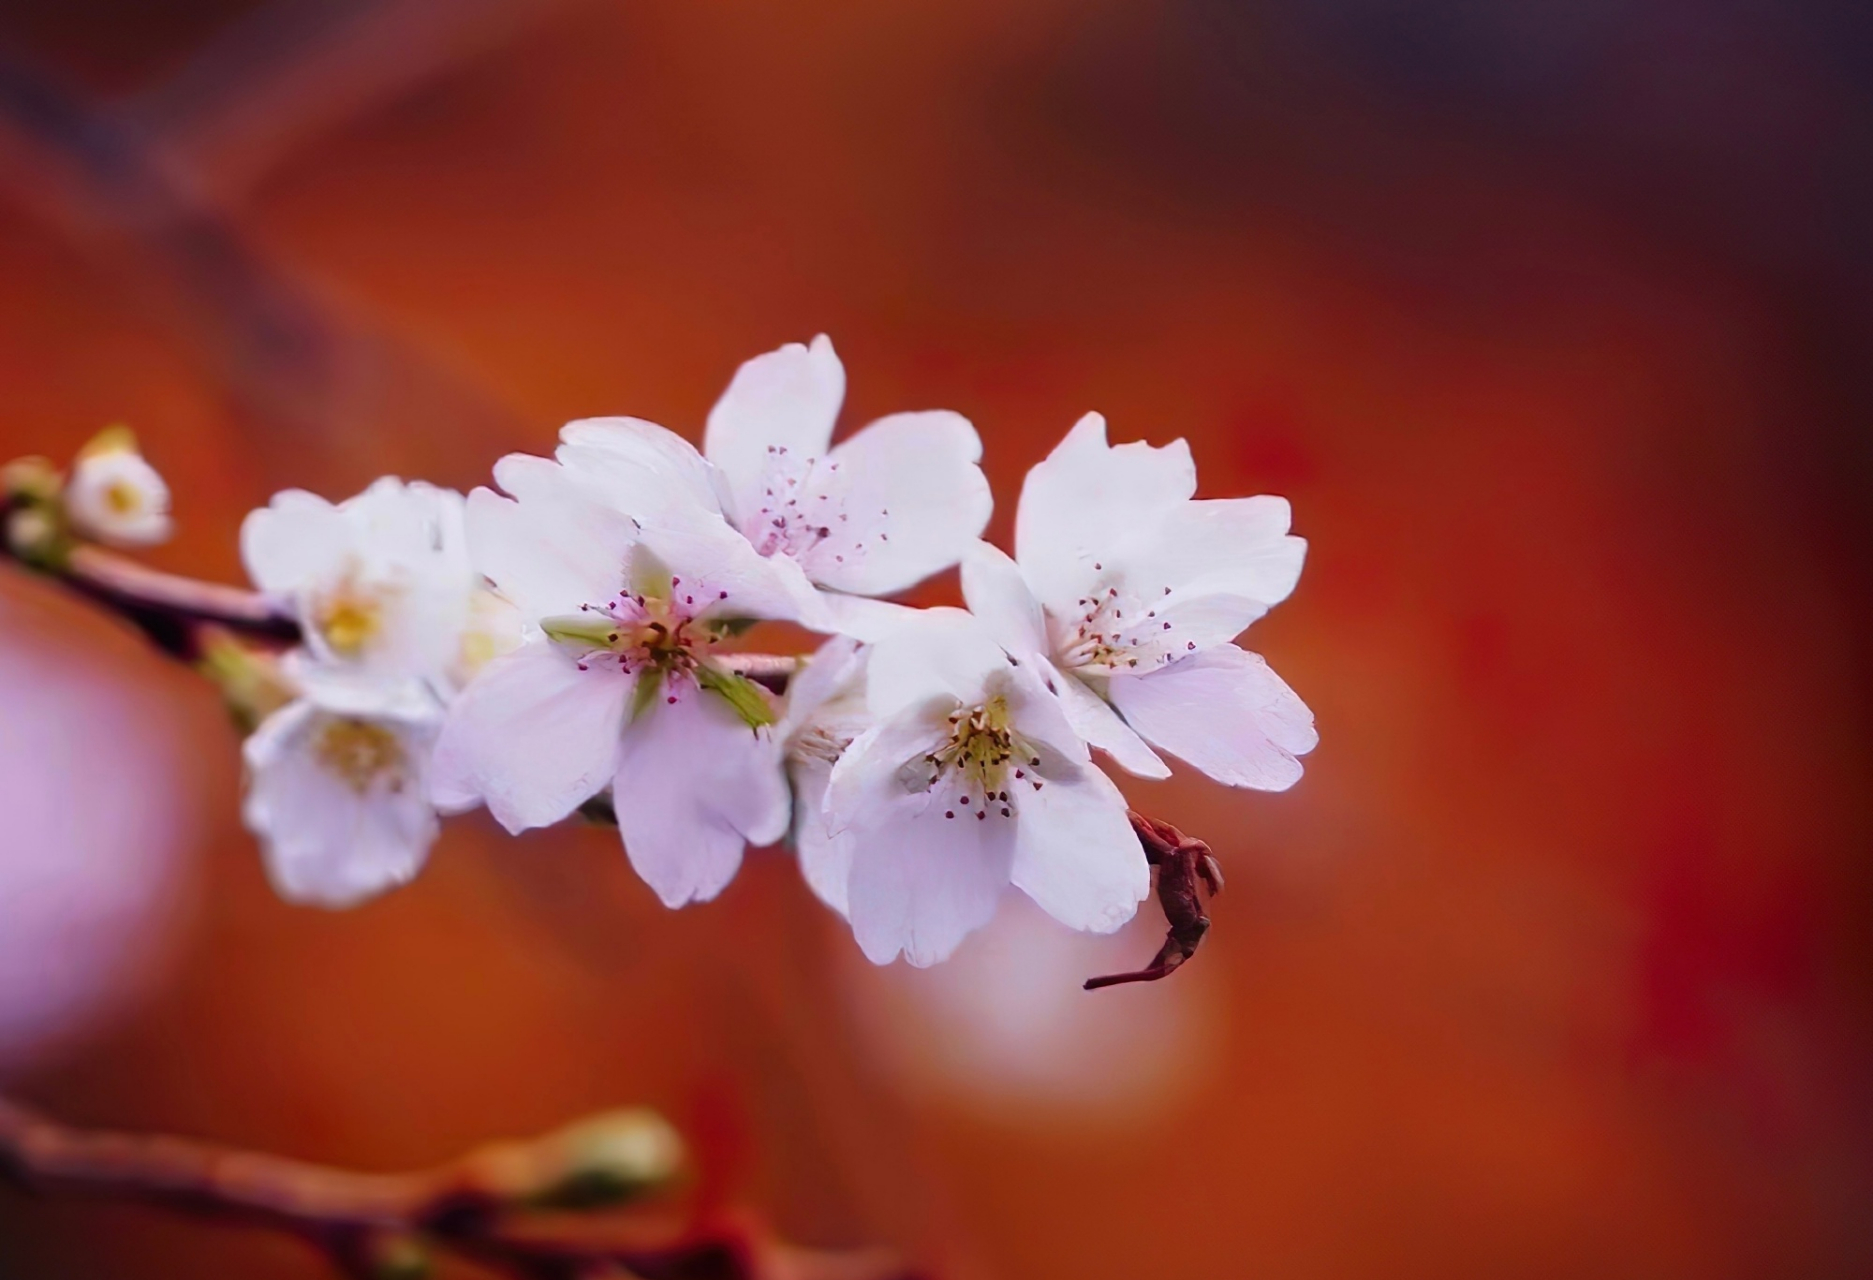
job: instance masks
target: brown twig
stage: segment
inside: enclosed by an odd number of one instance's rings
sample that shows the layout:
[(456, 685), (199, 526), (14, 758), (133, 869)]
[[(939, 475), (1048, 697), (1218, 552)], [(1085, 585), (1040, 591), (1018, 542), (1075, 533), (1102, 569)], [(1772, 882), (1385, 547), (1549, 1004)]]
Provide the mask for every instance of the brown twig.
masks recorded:
[(164, 652), (191, 661), (202, 657), (204, 629), (211, 627), (281, 647), (299, 642), (301, 634), (297, 621), (259, 593), (159, 572), (99, 548), (83, 545), (73, 548), (57, 575), (73, 590), (130, 621)]
[(1083, 989), (1090, 990), (1127, 983), (1155, 981), (1170, 975), (1193, 956), (1207, 934), (1211, 923), (1204, 911), (1200, 886), (1213, 896), (1224, 888), (1220, 867), (1206, 842), (1185, 835), (1176, 827), (1131, 810), (1127, 813), (1144, 849), (1147, 860), (1157, 871), (1157, 894), (1168, 924), (1165, 942), (1149, 965), (1139, 970), (1087, 979)]
[[(81, 544), (73, 546), (52, 574), (78, 594), (133, 623), (163, 652), (194, 662), (202, 656), (204, 631), (211, 628), (278, 647), (300, 643), (302, 629), (290, 612), (256, 591), (161, 572), (96, 546)], [(757, 653), (720, 654), (721, 664), (780, 695), (803, 661), (800, 656)]]
[(321, 1250), (343, 1274), (383, 1279), (421, 1275), (432, 1253), (450, 1253), (494, 1271), (528, 1280), (583, 1280), (587, 1277), (626, 1276), (644, 1280), (907, 1280), (910, 1273), (879, 1260), (808, 1253), (775, 1244), (750, 1227), (731, 1224), (691, 1233), (578, 1211), (632, 1202), (671, 1185), (681, 1164), (678, 1140), (663, 1120), (645, 1111), (625, 1111), (597, 1117), (538, 1139), (488, 1146), (435, 1169), (397, 1174), (361, 1174), (181, 1139), (73, 1129), (0, 1097), (0, 1177), (31, 1193), (88, 1195), (239, 1221), (297, 1236)]

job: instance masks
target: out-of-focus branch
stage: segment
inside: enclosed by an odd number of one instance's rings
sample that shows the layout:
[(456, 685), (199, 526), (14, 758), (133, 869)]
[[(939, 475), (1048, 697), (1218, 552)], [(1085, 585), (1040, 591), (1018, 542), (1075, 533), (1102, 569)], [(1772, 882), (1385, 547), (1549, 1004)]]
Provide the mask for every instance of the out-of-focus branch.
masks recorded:
[(598, 1116), (537, 1139), (491, 1145), (434, 1169), (391, 1175), (352, 1172), (182, 1139), (75, 1129), (0, 1096), (0, 1178), (34, 1194), (69, 1194), (131, 1202), (233, 1220), (298, 1236), (323, 1252), (344, 1275), (399, 1280), (425, 1275), (432, 1256), (446, 1253), (524, 1280), (585, 1280), (602, 1276), (660, 1280), (910, 1280), (910, 1273), (882, 1259), (809, 1253), (780, 1246), (745, 1227), (726, 1227), (703, 1233), (672, 1231), (667, 1223), (627, 1222), (591, 1210), (628, 1204), (672, 1185), (681, 1170), (681, 1145), (673, 1130), (655, 1114), (637, 1109)]
[(1206, 842), (1182, 834), (1178, 828), (1134, 811), (1127, 812), (1149, 862), (1157, 871), (1157, 894), (1168, 924), (1165, 942), (1149, 965), (1140, 970), (1088, 979), (1083, 986), (1087, 991), (1127, 983), (1154, 981), (1167, 977), (1193, 956), (1207, 934), (1211, 922), (1203, 910), (1202, 889), (1213, 895), (1222, 891), (1223, 881), (1220, 867)]
[(57, 576), (77, 593), (136, 624), (160, 649), (191, 661), (203, 656), (202, 628), (211, 627), (279, 645), (291, 645), (300, 639), (299, 623), (257, 592), (163, 573), (93, 546), (75, 546)]

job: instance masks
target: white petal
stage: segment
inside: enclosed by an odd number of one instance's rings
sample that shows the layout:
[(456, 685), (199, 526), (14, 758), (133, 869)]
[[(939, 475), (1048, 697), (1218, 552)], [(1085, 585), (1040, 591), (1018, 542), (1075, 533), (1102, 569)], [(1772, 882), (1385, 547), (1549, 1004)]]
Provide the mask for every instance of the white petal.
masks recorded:
[(822, 706), (843, 693), (847, 686), (861, 678), (867, 654), (853, 638), (836, 635), (822, 644), (788, 683), (786, 709), (779, 735), (784, 739), (791, 732), (810, 723)]
[(961, 587), (969, 609), (1009, 653), (1023, 660), (1047, 652), (1046, 629), (1041, 607), (1025, 582), (1015, 561), (990, 543), (976, 541), (962, 557)]
[(822, 901), (842, 915), (847, 914), (848, 885), (854, 849), (848, 833), (834, 833), (823, 810), (832, 766), (829, 762), (814, 758), (792, 762), (788, 770), (793, 787), (794, 821), (792, 839), (805, 881)]
[(830, 534), (800, 555), (810, 577), (821, 585), (861, 595), (881, 595), (899, 591), (954, 564), (985, 527), (992, 509), (991, 490), (980, 468), (981, 442), (971, 423), (949, 410), (895, 414), (878, 420), (831, 450), (828, 488), (844, 519), (829, 522)]
[(278, 596), (291, 595), (305, 584), (338, 573), (353, 550), (353, 538), (349, 524), (337, 508), (316, 495), (300, 490), (288, 490), (275, 494), (267, 507), (251, 511), (243, 522), (240, 537), (242, 559), (251, 580), (263, 591)]
[(613, 787), (613, 800), (626, 851), (634, 868), (669, 908), (714, 898), (739, 869), (745, 844), (767, 845), (780, 839), (788, 827), (790, 803), (778, 745), (768, 730), (751, 730), (722, 699), (686, 682), (669, 682), (626, 734)]
[(1171, 596), (1225, 594), (1259, 602), (1263, 611), (1287, 598), (1297, 583), (1306, 551), (1304, 540), (1289, 534), (1290, 506), (1285, 499), (1267, 495), (1248, 498), (1189, 502), (1171, 510), (1116, 556), (1140, 598), (1156, 598), (1168, 586)]
[(460, 540), (462, 495), (421, 482), (406, 483), (394, 477), (382, 477), (361, 492), (338, 506), (354, 530), (353, 543), (367, 563), (391, 564), (415, 571), (433, 568), (453, 555), (460, 570), (466, 572), (467, 566)]
[(888, 963), (901, 951), (912, 965), (927, 966), (948, 957), (968, 934), (991, 919), (1014, 862), (1014, 822), (977, 819), (955, 808), (946, 794), (907, 791), (899, 778), (899, 767), (933, 745), (943, 723), (941, 703), (913, 709), (855, 741), (835, 767), (826, 800), (831, 830), (850, 842), (851, 864), (847, 885), (846, 909), (862, 951), (875, 963)]
[(1114, 676), (1109, 687), (1112, 701), (1133, 727), (1148, 740), (1225, 784), (1269, 790), (1285, 790), (1301, 777), (1302, 767), (1296, 758), (1312, 749), (1318, 741), (1311, 712), (1260, 656), (1227, 644), (1205, 650), (1145, 676)]
[(562, 428), (556, 458), (567, 470), (602, 494), (606, 505), (640, 518), (652, 515), (675, 501), (719, 513), (721, 505), (712, 468), (689, 442), (662, 426), (632, 417), (577, 420)]
[(862, 641), (873, 641), (914, 621), (920, 611), (912, 607), (863, 596), (854, 596), (832, 591), (818, 591), (815, 600), (819, 621), (811, 622), (803, 616), (802, 621), (813, 627)]
[(1266, 605), (1257, 599), (1222, 593), (1194, 594), (1187, 592), (1160, 597), (1149, 615), (1131, 624), (1133, 629), (1122, 634), (1123, 646), (1109, 665), (1089, 664), (1086, 670), (1093, 673), (1109, 670), (1115, 675), (1141, 674), (1183, 659), (1194, 652), (1229, 643), (1250, 624), (1266, 612)]
[(1127, 922), (1150, 889), (1149, 866), (1128, 819), (1124, 797), (1104, 774), (1088, 764), (1072, 777), (1054, 780), (1018, 795), (1017, 842), (1011, 881), (1059, 921), (1074, 928), (1106, 933)]
[(691, 506), (670, 507), (644, 522), (639, 539), (680, 579), (673, 593), (697, 611), (697, 616), (800, 621), (810, 626), (819, 625), (818, 596), (796, 566), (782, 557), (763, 557), (719, 516)]
[(454, 808), (479, 796), (510, 833), (561, 821), (610, 782), (617, 767), (626, 706), (635, 681), (602, 663), (581, 672), (575, 659), (550, 641), (536, 640), (489, 664), (452, 704), (436, 749), (429, 791), (438, 805)]
[(506, 498), (488, 489), (477, 489), (468, 496), (465, 522), (473, 565), (530, 619), (575, 612), (584, 604), (602, 604), (622, 586), (625, 560), (637, 539), (637, 526), (628, 516), (594, 502), (555, 462), (525, 455), (509, 455), (496, 465), (496, 479), (514, 498)]
[(282, 897), (292, 901), (335, 908), (347, 907), (411, 880), (422, 866), (440, 825), (423, 792), (421, 769), (435, 732), (434, 725), (373, 721), (395, 733), (414, 771), (390, 783), (380, 782), (361, 792), (319, 761), (315, 739), (331, 717), (309, 703), (299, 701), (270, 717), (243, 747), (250, 776), (242, 813), (247, 826), (259, 837), (269, 878)]
[(915, 618), (876, 641), (868, 663), (868, 703), (873, 717), (885, 721), (905, 708), (920, 705), (939, 695), (969, 705), (981, 700), (986, 682), (993, 674), (1011, 669), (1009, 658), (978, 619), (964, 611), (951, 608), (922, 609)]
[(317, 661), (301, 650), (287, 654), (282, 669), (301, 692), (301, 698), (322, 710), (341, 715), (386, 718), (409, 722), (440, 721), (442, 710), (436, 694), (425, 681), (415, 678), (378, 678), (348, 665)]
[(1105, 752), (1130, 773), (1147, 778), (1162, 779), (1171, 775), (1168, 767), (1106, 701), (1073, 674), (1059, 671), (1050, 664), (1042, 669), (1049, 686), (1058, 696), (1069, 723), (1081, 739)]
[(1103, 417), (1088, 413), (1046, 459), (1030, 470), (1024, 484), (1016, 521), (1016, 558), (1043, 605), (1064, 615), (1093, 584), (1103, 554), (1191, 497), (1195, 490), (1195, 470), (1187, 445), (1181, 439), (1159, 449), (1137, 442), (1108, 448)]
[(708, 417), (704, 439), (704, 455), (725, 476), (737, 511), (744, 514), (757, 509), (771, 449), (784, 449), (792, 456), (815, 457), (826, 454), (845, 389), (845, 372), (827, 337), (821, 334), (808, 346), (792, 343), (744, 363)]
[(945, 817), (938, 801), (905, 798), (870, 823), (855, 824), (848, 836), (855, 848), (848, 883), (847, 913), (860, 947), (873, 963), (888, 964), (901, 952), (910, 964), (923, 968), (948, 958), (967, 935), (991, 920), (1013, 863), (1014, 823)]

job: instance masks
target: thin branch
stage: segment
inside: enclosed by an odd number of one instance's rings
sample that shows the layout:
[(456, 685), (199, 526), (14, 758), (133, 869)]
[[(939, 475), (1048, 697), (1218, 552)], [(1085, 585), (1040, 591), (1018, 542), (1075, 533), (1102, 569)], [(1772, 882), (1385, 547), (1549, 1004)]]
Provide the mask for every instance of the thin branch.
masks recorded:
[(1149, 965), (1139, 970), (1087, 979), (1083, 989), (1092, 990), (1126, 983), (1156, 981), (1171, 975), (1195, 954), (1212, 924), (1203, 910), (1202, 889), (1212, 896), (1221, 892), (1224, 885), (1220, 867), (1206, 842), (1185, 835), (1172, 825), (1128, 809), (1128, 815), (1144, 849), (1148, 861), (1157, 871), (1157, 894), (1168, 924), (1165, 942)]
[(746, 1228), (726, 1227), (699, 1234), (660, 1230), (663, 1240), (653, 1239), (649, 1225), (579, 1211), (631, 1202), (672, 1185), (681, 1153), (673, 1131), (649, 1111), (625, 1111), (597, 1117), (537, 1139), (488, 1146), (435, 1169), (395, 1174), (359, 1173), (181, 1139), (75, 1129), (0, 1096), (0, 1179), (33, 1194), (70, 1194), (130, 1202), (241, 1222), (297, 1236), (317, 1248), (343, 1273), (358, 1276), (416, 1275), (430, 1253), (450, 1253), (504, 1274), (536, 1280), (622, 1275), (647, 1280), (908, 1280), (910, 1273), (882, 1260), (791, 1251)]
[(202, 656), (202, 628), (213, 627), (279, 646), (295, 645), (302, 636), (297, 620), (259, 593), (160, 572), (93, 546), (74, 547), (58, 576), (78, 593), (134, 623), (163, 651), (192, 661)]

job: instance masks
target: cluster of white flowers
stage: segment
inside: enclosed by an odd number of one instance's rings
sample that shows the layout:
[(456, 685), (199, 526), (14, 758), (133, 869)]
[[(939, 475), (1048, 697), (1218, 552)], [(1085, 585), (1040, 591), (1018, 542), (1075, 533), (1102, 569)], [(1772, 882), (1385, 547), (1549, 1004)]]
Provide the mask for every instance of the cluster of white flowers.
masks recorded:
[[(1304, 555), (1282, 498), (1195, 501), (1195, 472), (1187, 446), (1107, 445), (1103, 419), (1089, 414), (1025, 481), (1012, 557), (979, 540), (992, 509), (975, 428), (951, 411), (891, 414), (833, 446), (845, 371), (824, 336), (747, 362), (707, 418), (702, 452), (665, 428), (627, 417), (570, 423), (552, 459), (512, 454), (494, 467), (495, 488), (462, 495), (389, 478), (337, 506), (295, 490), (248, 517), (241, 549), (256, 584), (295, 613), (306, 641), (287, 663), (298, 696), (249, 738), (247, 815), (280, 892), (297, 900), (344, 906), (407, 880), (420, 868), (444, 814), (483, 805), (512, 833), (559, 822), (606, 792), (633, 868), (670, 907), (715, 897), (735, 875), (746, 847), (791, 839), (812, 890), (846, 917), (870, 959), (935, 963), (988, 920), (1011, 882), (1066, 925), (1105, 932), (1125, 922), (1148, 892), (1149, 870), (1119, 790), (1091, 761), (1091, 747), (1143, 777), (1166, 776), (1162, 750), (1235, 787), (1288, 788), (1316, 737), (1307, 707), (1236, 635), (1294, 588)], [(724, 642), (759, 620), (788, 622), (832, 637), (796, 666), (783, 697), (748, 676)], [(915, 609), (881, 599), (960, 562), (967, 609)]]

